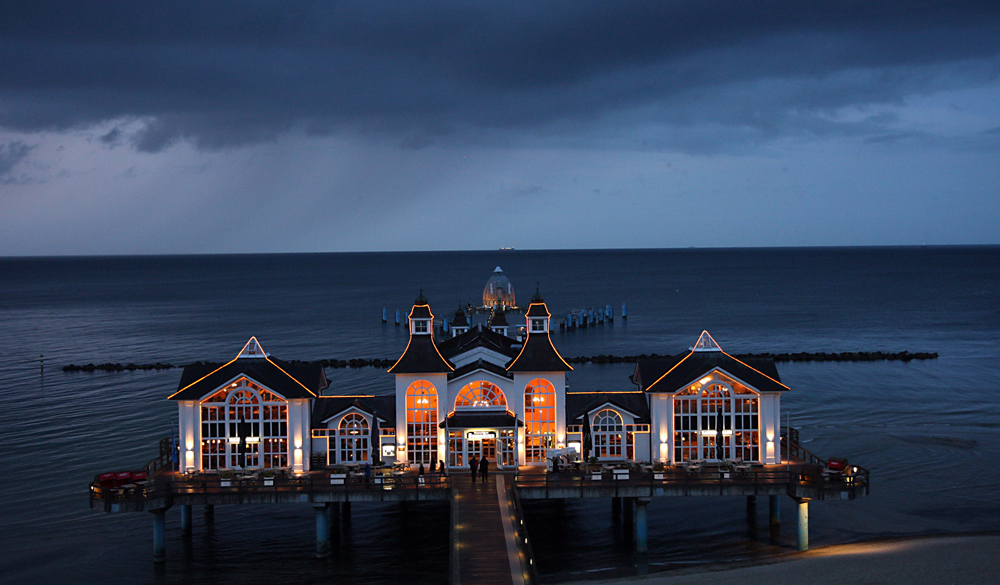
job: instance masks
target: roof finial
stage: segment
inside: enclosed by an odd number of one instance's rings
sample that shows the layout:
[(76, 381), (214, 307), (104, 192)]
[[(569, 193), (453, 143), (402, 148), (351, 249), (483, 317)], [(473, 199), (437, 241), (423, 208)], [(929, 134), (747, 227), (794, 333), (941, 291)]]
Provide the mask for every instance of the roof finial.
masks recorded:
[(424, 298), (423, 292), (421, 287), (419, 295), (416, 300), (414, 304), (417, 305), (428, 305), (428, 301), (425, 296)]

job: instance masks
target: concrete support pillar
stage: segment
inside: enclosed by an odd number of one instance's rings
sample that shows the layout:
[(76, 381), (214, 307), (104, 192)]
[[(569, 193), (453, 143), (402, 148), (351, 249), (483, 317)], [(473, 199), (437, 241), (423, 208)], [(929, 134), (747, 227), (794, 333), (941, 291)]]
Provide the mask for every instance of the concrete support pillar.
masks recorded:
[(324, 558), (330, 555), (330, 535), (328, 519), (329, 509), (329, 504), (314, 504), (316, 523), (316, 554), (317, 558)]
[(769, 495), (769, 520), (770, 526), (776, 526), (780, 525), (780, 496), (776, 495)]
[(192, 532), (192, 506), (189, 504), (183, 504), (180, 509), (181, 515), (181, 532), (183, 536), (190, 536)]
[(808, 524), (808, 499), (799, 499), (797, 502), (798, 517), (797, 534), (797, 547), (799, 551), (807, 551), (809, 547)]
[(752, 495), (746, 497), (746, 509), (747, 519), (750, 524), (755, 524), (757, 511), (757, 497)]
[(641, 553), (646, 553), (648, 549), (648, 536), (647, 513), (647, 506), (650, 500), (647, 498), (635, 498), (635, 524), (636, 546), (636, 552)]
[(351, 502), (344, 502), (340, 504), (341, 511), (341, 515), (345, 520), (349, 520), (351, 513)]
[(613, 517), (620, 517), (622, 510), (622, 498), (618, 497), (613, 497), (611, 500), (611, 509)]
[(165, 517), (166, 509), (162, 508), (151, 511), (153, 515), (153, 559), (154, 563), (164, 563), (166, 558), (165, 543)]
[(211, 523), (214, 519), (214, 505), (209, 504), (205, 506), (204, 510), (204, 514), (206, 523)]

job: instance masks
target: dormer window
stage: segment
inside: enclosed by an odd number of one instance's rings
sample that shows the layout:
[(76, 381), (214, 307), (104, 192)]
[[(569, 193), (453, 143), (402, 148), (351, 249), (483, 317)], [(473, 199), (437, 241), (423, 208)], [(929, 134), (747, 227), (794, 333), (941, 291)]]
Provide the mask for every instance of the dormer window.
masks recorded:
[(413, 320), (413, 333), (421, 333), (425, 334), (428, 333), (428, 322), (424, 320)]
[(545, 332), (545, 319), (531, 319), (531, 332)]

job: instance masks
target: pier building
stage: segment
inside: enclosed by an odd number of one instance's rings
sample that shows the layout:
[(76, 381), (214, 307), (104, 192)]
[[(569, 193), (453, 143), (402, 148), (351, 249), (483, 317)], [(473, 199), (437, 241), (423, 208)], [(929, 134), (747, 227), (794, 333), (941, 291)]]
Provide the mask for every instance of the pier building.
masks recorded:
[[(460, 582), (461, 557), (490, 547), (496, 559), (508, 558), (513, 583), (530, 576), (532, 560), (518, 502), (524, 499), (611, 498), (615, 509), (633, 515), (637, 551), (647, 550), (646, 506), (653, 498), (683, 496), (746, 496), (748, 518), (756, 515), (756, 497), (768, 495), (772, 526), (780, 521), (778, 498), (786, 494), (796, 501), (799, 550), (808, 549), (808, 503), (812, 500), (857, 498), (868, 493), (868, 471), (836, 460), (824, 460), (800, 448), (796, 429), (780, 429), (781, 396), (786, 390), (771, 359), (731, 357), (705, 330), (688, 350), (669, 358), (638, 361), (630, 378), (634, 389), (593, 392), (567, 392), (567, 377), (574, 369), (562, 358), (551, 337), (552, 315), (538, 290), (525, 310), (525, 335), (520, 340), (506, 335), (499, 317), (507, 307), (497, 303), (489, 326), (462, 324), (437, 340), (430, 302), (421, 292), (410, 309), (408, 343), (390, 369), (395, 393), (378, 396), (350, 394), (331, 386), (321, 364), (275, 359), (252, 337), (231, 361), (220, 364), (198, 363), (185, 367), (177, 391), (168, 397), (178, 406), (178, 435), (161, 441), (159, 457), (139, 471), (100, 474), (90, 486), (91, 507), (109, 512), (151, 511), (154, 516), (154, 559), (164, 560), (165, 510), (180, 505), (182, 532), (191, 532), (191, 506), (203, 504), (209, 517), (217, 504), (310, 504), (316, 511), (316, 555), (328, 555), (330, 523), (340, 514), (349, 514), (351, 501), (392, 502), (415, 500), (450, 500), (453, 526), (453, 582)], [(487, 491), (470, 491), (444, 475), (430, 475), (442, 463), (452, 471), (467, 467), (472, 458), (488, 460), (499, 473)], [(475, 547), (460, 543), (473, 524), (458, 522), (462, 518), (499, 516), (501, 529), (488, 544), (478, 532)], [(568, 466), (547, 467), (556, 452)]]

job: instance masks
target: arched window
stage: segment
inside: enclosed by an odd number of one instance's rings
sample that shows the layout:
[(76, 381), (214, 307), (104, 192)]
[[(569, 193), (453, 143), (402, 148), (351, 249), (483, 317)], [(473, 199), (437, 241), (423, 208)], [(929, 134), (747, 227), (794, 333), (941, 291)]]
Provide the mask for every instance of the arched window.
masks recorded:
[(370, 453), (369, 444), (369, 425), (367, 420), (363, 415), (356, 413), (351, 413), (342, 418), (339, 425), (338, 432), (339, 458), (338, 462), (368, 462)]
[(229, 467), (264, 468), (288, 467), (287, 410), (287, 401), (246, 378), (241, 378), (202, 401), (201, 410), (202, 439), (201, 443), (202, 469), (216, 469)]
[(437, 453), (437, 416), (438, 402), (436, 388), (427, 380), (417, 380), (408, 387), (406, 394), (406, 408), (407, 442), (408, 459), (411, 464), (435, 464)]
[(459, 392), (455, 401), (455, 408), (481, 408), (500, 407), (505, 408), (507, 404), (504, 394), (500, 388), (490, 382), (483, 380), (478, 380), (465, 385)]
[(622, 417), (619, 413), (611, 409), (603, 409), (594, 415), (594, 422), (592, 426), (594, 454), (599, 460), (614, 459), (622, 459), (622, 449), (624, 442), (624, 426)]
[(527, 462), (544, 462), (546, 458), (546, 450), (555, 447), (556, 408), (556, 392), (552, 383), (547, 380), (539, 378), (531, 381), (524, 390), (525, 450)]
[(720, 460), (731, 459), (742, 459), (746, 461), (759, 461), (759, 399), (755, 392), (718, 372), (702, 379), (674, 396), (674, 445), (676, 462), (692, 459)]

